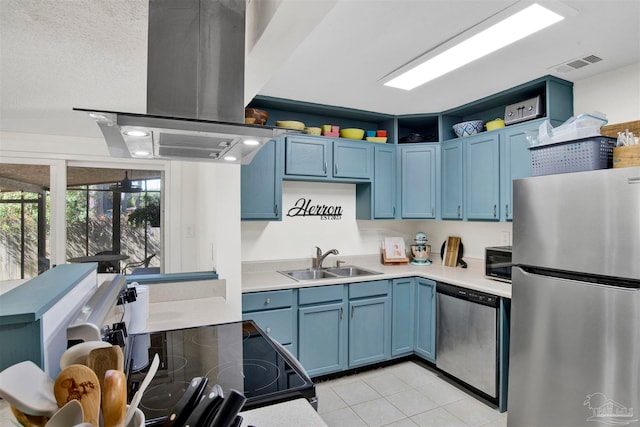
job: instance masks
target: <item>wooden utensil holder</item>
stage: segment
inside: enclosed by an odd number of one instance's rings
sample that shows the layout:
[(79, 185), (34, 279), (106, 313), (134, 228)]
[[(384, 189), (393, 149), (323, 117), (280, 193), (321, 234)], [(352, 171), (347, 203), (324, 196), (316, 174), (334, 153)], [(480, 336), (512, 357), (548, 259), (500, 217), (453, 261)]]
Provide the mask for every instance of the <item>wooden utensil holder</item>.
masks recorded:
[(635, 145), (616, 147), (613, 150), (613, 168), (631, 167), (636, 166), (640, 166), (640, 143)]

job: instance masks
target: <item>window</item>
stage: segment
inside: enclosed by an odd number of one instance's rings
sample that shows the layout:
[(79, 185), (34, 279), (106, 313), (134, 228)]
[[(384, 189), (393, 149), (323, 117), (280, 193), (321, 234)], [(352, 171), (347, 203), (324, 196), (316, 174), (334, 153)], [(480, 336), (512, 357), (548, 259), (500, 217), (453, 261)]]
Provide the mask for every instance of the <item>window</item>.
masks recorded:
[[(67, 210), (67, 258), (71, 261), (78, 258), (106, 254), (117, 254), (127, 256), (125, 260), (118, 260), (99, 262), (98, 272), (114, 272), (131, 273), (132, 268), (127, 268), (127, 264), (143, 264), (137, 266), (160, 267), (161, 232), (159, 219), (160, 215), (161, 185), (160, 171), (128, 171), (117, 169), (83, 168), (68, 167)], [(83, 185), (80, 179), (71, 179), (70, 176), (85, 176)]]
[(49, 166), (39, 165), (3, 164), (0, 176), (0, 280), (12, 280), (32, 278), (45, 271), (49, 268), (49, 207)]

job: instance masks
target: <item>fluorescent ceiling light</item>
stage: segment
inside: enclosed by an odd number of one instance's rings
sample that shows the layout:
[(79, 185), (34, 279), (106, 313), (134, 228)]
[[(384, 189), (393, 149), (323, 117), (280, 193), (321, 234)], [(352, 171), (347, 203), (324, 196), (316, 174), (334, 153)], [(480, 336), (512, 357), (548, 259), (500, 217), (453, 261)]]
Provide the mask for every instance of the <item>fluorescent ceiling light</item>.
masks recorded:
[(534, 4), (522, 10), (456, 45), (407, 71), (385, 83), (385, 85), (406, 90), (410, 90), (504, 47), (545, 28), (564, 19), (564, 17), (537, 4)]

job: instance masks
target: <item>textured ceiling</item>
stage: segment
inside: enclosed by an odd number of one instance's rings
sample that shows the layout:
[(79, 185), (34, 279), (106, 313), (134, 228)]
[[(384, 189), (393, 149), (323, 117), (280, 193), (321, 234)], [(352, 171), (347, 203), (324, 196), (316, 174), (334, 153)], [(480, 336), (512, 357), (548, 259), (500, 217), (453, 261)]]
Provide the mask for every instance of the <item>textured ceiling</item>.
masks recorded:
[[(394, 114), (442, 111), (548, 74), (575, 81), (640, 61), (640, 0), (594, 0), (541, 2), (571, 8), (578, 12), (564, 21), (410, 92), (381, 86), (380, 79), (417, 56), (428, 51), (516, 2), (510, 0), (258, 0), (273, 5), (272, 16), (248, 57), (246, 76), (254, 93), (272, 96)], [(73, 107), (139, 112), (146, 111), (147, 22), (148, 6), (147, 0), (0, 0), (0, 131), (102, 138), (98, 128), (85, 114), (72, 111)], [(555, 71), (557, 65), (589, 53), (604, 58), (601, 62), (564, 74)]]

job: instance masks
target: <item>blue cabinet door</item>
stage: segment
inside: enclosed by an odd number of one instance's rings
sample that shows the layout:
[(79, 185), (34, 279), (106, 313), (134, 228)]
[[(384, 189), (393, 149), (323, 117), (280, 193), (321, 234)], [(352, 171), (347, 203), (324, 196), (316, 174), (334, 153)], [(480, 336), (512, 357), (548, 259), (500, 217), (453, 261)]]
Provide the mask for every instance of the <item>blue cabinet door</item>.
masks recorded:
[(442, 200), (441, 215), (442, 219), (462, 219), (463, 215), (463, 148), (462, 141), (453, 141), (442, 144), (441, 150), (442, 162), (442, 177), (441, 181), (442, 195)]
[(285, 162), (285, 175), (292, 175), (322, 177), (328, 177), (331, 164), (330, 153), (331, 155), (330, 147), (333, 140), (323, 140), (318, 138), (304, 137), (286, 137)]
[(436, 282), (428, 279), (416, 278), (416, 298), (417, 302), (416, 313), (416, 353), (430, 361), (435, 362), (436, 308)]
[(346, 368), (347, 320), (344, 302), (333, 303), (299, 308), (298, 315), (299, 322), (298, 327), (299, 334), (298, 341), (298, 358), (304, 368), (311, 377), (340, 371)]
[(403, 278), (401, 279), (393, 279), (392, 288), (392, 323), (391, 346), (391, 355), (394, 357), (413, 353), (415, 346), (415, 287), (413, 278)]
[(396, 169), (395, 165), (396, 159), (396, 146), (376, 146), (374, 156), (374, 178), (373, 182), (374, 194), (374, 219), (394, 219), (396, 212)]
[(529, 144), (526, 138), (528, 131), (537, 131), (541, 121), (536, 121), (521, 125), (505, 128), (500, 135), (500, 167), (501, 175), (500, 179), (501, 185), (501, 220), (512, 220), (513, 208), (512, 200), (513, 196), (512, 184), (513, 180), (532, 176), (531, 163), (531, 157), (529, 149)]
[(371, 180), (373, 173), (374, 159), (373, 148), (370, 143), (343, 141), (333, 141), (333, 177), (340, 178), (360, 178), (366, 180)]
[(500, 189), (499, 185), (500, 173), (499, 148), (499, 138), (497, 132), (488, 132), (487, 135), (481, 134), (465, 138), (465, 172), (466, 196), (465, 207), (467, 219), (490, 220), (499, 220), (500, 216), (499, 197)]
[(283, 140), (269, 140), (258, 152), (250, 164), (241, 166), (241, 220), (281, 220), (282, 196), (282, 182), (281, 149)]
[(402, 218), (431, 219), (436, 217), (436, 190), (439, 183), (436, 178), (438, 167), (438, 147), (431, 144), (421, 144), (410, 147), (401, 147), (401, 210)]
[(390, 309), (389, 296), (369, 298), (349, 302), (349, 347), (348, 352), (349, 368), (370, 364), (387, 360), (390, 356)]

